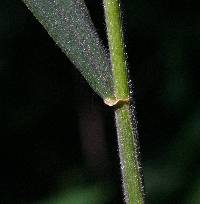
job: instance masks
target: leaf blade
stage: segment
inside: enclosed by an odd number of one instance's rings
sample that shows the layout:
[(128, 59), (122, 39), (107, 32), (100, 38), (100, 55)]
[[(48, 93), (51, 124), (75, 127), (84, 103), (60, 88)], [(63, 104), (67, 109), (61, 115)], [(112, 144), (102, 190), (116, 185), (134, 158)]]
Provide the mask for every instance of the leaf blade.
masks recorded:
[(69, 58), (76, 67), (81, 73), (88, 82), (95, 92), (100, 95), (103, 99), (110, 98), (114, 98), (114, 89), (111, 64), (106, 50), (102, 44), (95, 29), (90, 17), (86, 6), (83, 0), (22, 0), (32, 12), (34, 15), (45, 28), (49, 34), (53, 39), (56, 43)]

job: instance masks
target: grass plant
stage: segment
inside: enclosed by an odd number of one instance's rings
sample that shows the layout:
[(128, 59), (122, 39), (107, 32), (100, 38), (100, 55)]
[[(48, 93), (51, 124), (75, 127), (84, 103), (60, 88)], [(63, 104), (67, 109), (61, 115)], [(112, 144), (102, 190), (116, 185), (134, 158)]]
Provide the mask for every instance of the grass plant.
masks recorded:
[(140, 204), (144, 203), (143, 196), (143, 190), (140, 172), (140, 166), (138, 160), (138, 149), (136, 120), (134, 108), (132, 102), (133, 99), (130, 95), (130, 91), (124, 46), (122, 27), (121, 23), (120, 4), (119, 0), (104, 0), (104, 5), (107, 33), (109, 46), (109, 50), (106, 50), (99, 38), (91, 19), (89, 12), (83, 0), (23, 0), (24, 2), (34, 15), (45, 28), (55, 42), (67, 56), (84, 77), (96, 93), (103, 99), (105, 103), (113, 108), (115, 113), (116, 129), (118, 137), (118, 142), (121, 166), (122, 178), (124, 195), (126, 204)]

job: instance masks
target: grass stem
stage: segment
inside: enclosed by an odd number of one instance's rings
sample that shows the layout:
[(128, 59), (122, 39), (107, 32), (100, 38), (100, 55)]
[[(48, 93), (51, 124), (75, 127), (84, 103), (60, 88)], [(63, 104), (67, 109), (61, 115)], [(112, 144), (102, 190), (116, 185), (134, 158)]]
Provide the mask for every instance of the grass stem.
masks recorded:
[(134, 117), (134, 113), (131, 108), (130, 101), (130, 97), (127, 70), (126, 61), (126, 57), (124, 49), (124, 44), (122, 28), (121, 22), (120, 5), (119, 0), (104, 0), (104, 5), (107, 31), (110, 54), (114, 83), (114, 88), (116, 101), (119, 101), (120, 103), (115, 104), (115, 115), (117, 131), (121, 167), (123, 186), (126, 204), (144, 204), (143, 191), (139, 166), (137, 151), (137, 137), (136, 123), (132, 120), (136, 117)]

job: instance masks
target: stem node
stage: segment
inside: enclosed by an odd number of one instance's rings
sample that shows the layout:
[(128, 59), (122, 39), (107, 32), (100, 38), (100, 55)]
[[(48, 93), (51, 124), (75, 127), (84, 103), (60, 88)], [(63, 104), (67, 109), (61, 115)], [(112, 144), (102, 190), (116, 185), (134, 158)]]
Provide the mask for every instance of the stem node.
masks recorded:
[(112, 107), (116, 107), (120, 106), (124, 104), (129, 104), (129, 98), (125, 99), (120, 99), (116, 98), (112, 99), (114, 98), (106, 98), (105, 100), (104, 98), (104, 103), (109, 106)]

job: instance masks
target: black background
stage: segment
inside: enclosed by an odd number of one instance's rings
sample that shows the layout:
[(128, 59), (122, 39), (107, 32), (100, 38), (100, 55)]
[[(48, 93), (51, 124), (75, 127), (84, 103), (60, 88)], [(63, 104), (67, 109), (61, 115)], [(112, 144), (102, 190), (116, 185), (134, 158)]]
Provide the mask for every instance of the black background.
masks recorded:
[[(72, 203), (77, 204), (122, 203), (123, 198), (120, 185), (120, 172), (114, 123), (113, 110), (105, 106), (100, 98), (94, 93), (81, 76), (20, 0), (1, 0), (0, 7), (0, 137), (1, 160), (0, 183), (0, 204), (53, 204)], [(200, 146), (200, 119), (199, 70), (200, 48), (200, 21), (199, 8), (195, 2), (187, 0), (179, 1), (169, 0), (165, 1), (127, 0), (122, 2), (123, 18), (126, 47), (131, 78), (134, 84), (140, 143), (141, 158), (143, 169), (146, 199), (147, 203), (162, 204), (174, 203), (195, 204), (200, 202), (199, 152)], [(101, 1), (87, 0), (87, 5), (99, 34), (107, 47), (103, 9)]]

